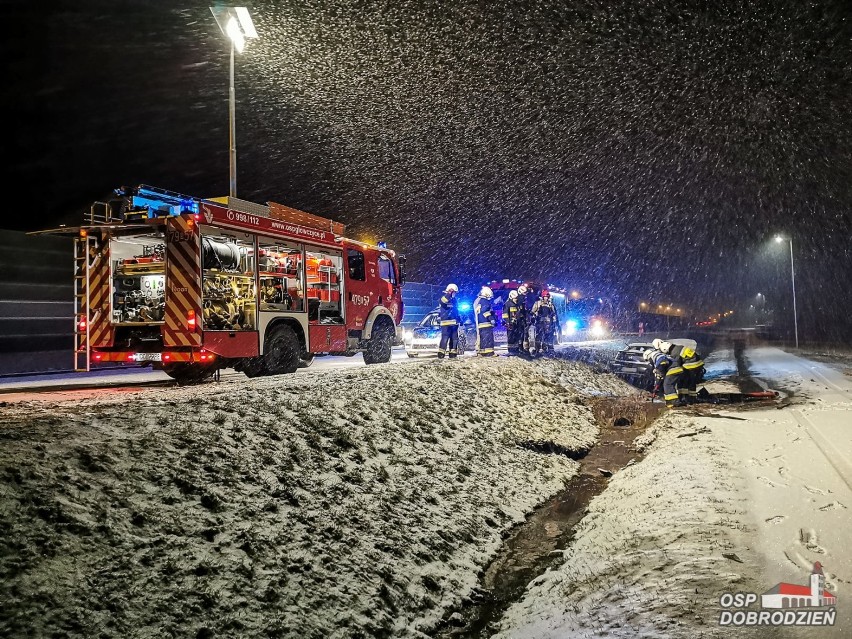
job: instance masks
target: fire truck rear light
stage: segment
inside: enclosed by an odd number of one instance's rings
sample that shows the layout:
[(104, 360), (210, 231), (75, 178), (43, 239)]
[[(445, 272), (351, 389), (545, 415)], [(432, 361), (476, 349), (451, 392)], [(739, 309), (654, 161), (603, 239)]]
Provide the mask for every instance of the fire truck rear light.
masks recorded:
[(136, 354), (134, 353), (128, 353), (126, 356), (126, 361), (135, 361), (136, 359)]
[(99, 361), (102, 359), (103, 355), (101, 354), (94, 354), (93, 357), (94, 360)]
[(196, 316), (194, 310), (189, 310), (187, 316), (187, 325), (190, 331), (194, 331), (196, 328)]
[(78, 326), (80, 331), (84, 331), (86, 328), (87, 323), (86, 320), (81, 320), (80, 322), (79, 320)]
[(172, 357), (168, 354), (163, 354), (162, 357), (163, 361), (167, 361), (171, 359), (169, 358)]

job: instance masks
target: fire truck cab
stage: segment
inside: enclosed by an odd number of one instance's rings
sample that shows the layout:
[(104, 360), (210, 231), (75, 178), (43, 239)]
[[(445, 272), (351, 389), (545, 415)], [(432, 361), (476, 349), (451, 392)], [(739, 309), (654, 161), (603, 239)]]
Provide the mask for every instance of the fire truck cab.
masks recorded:
[(389, 249), (344, 238), (344, 227), (339, 223), (274, 203), (260, 205), (234, 198), (198, 199), (146, 186), (117, 190), (118, 199), (94, 204), (87, 225), (76, 229), (76, 369), (88, 370), (93, 363), (112, 362), (149, 363), (183, 383), (204, 380), (222, 368), (232, 367), (251, 377), (294, 372), (300, 366), (309, 365), (317, 354), (353, 355), (360, 351), (367, 364), (389, 362), (393, 343), (398, 340), (403, 309), (404, 257)]

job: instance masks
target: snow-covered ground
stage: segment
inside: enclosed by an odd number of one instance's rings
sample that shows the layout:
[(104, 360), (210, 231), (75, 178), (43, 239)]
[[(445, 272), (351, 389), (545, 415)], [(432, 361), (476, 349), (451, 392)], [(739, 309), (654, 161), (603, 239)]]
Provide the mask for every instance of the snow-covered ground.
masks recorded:
[(590, 448), (599, 432), (583, 399), (588, 394), (629, 394), (631, 389), (614, 378), (569, 361), (471, 360), (374, 366), (253, 380), (232, 380), (190, 388), (158, 388), (71, 401), (23, 401), (0, 409), (0, 636), (193, 637), (417, 637), (475, 587), (477, 574), (495, 553), (505, 532), (575, 475), (578, 464), (565, 456), (532, 452), (542, 444), (572, 452)]
[[(522, 600), (510, 609), (501, 624), (501, 638), (624, 637), (852, 637), (852, 604), (846, 603), (852, 577), (852, 547), (849, 543), (852, 470), (852, 380), (832, 368), (769, 347), (746, 351), (752, 372), (768, 387), (793, 393), (791, 405), (751, 410), (689, 410), (660, 419), (644, 439), (653, 440), (646, 459), (615, 474), (607, 489), (592, 502), (560, 567), (534, 581)], [(719, 598), (724, 592), (765, 592), (779, 582), (807, 584), (814, 561), (823, 563), (828, 589), (838, 597), (836, 624), (832, 627), (802, 628), (719, 628)], [(732, 351), (717, 351), (708, 361), (708, 390), (731, 391), (724, 378), (737, 373)]]

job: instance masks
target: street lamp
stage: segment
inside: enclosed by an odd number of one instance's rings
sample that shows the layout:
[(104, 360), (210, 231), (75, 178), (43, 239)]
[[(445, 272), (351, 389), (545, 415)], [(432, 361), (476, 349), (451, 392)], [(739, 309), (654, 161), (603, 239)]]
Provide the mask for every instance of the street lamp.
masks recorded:
[(786, 238), (780, 235), (776, 235), (775, 240), (778, 244), (786, 240), (789, 242), (791, 261), (791, 280), (792, 284), (793, 306), (794, 324), (795, 344), (797, 349), (799, 348), (799, 344), (797, 320), (796, 297), (795, 284), (795, 271), (794, 266), (793, 245), (792, 238)]
[(221, 31), (231, 41), (230, 62), (229, 108), (229, 144), (230, 188), (229, 193), (230, 197), (236, 197), (236, 148), (235, 125), (235, 94), (234, 81), (235, 49), (239, 52), (243, 52), (246, 38), (257, 38), (258, 36), (248, 11), (246, 7), (209, 7)]

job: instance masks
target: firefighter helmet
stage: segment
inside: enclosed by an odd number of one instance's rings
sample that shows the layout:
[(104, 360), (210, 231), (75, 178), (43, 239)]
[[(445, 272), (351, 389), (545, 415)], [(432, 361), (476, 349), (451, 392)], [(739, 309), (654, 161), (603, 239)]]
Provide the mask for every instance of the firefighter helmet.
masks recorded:
[(480, 291), (479, 296), (487, 299), (491, 299), (493, 297), (493, 293), (492, 289), (487, 286), (483, 286)]
[(546, 298), (550, 297), (550, 293), (548, 289), (544, 288), (543, 290), (542, 288), (540, 295), (542, 298)]
[(642, 356), (645, 361), (651, 362), (654, 356), (655, 349), (651, 348), (653, 349), (647, 349), (643, 352)]
[(518, 291), (516, 290), (511, 290), (508, 294), (508, 298), (513, 301), (517, 299), (518, 297)]
[(662, 341), (659, 348), (660, 351), (667, 354), (670, 352), (673, 345), (671, 343), (666, 341)]
[(663, 342), (663, 340), (659, 338), (655, 338), (652, 342), (652, 345), (654, 349), (659, 350), (661, 349), (661, 346)]
[(459, 289), (457, 285), (453, 283), (448, 284), (444, 292), (448, 292), (457, 293)]
[(523, 284), (519, 286), (517, 290), (518, 294), (526, 294), (528, 290), (526, 286), (526, 285)]

